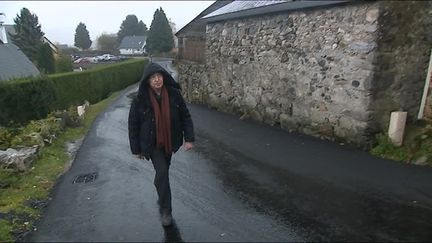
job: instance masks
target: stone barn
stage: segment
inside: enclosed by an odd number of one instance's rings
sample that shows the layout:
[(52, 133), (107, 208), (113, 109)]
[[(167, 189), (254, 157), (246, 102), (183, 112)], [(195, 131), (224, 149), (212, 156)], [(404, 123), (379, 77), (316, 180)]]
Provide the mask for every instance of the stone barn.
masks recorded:
[(201, 18), (206, 15), (232, 2), (233, 1), (221, 0), (216, 1), (202, 12), (190, 22), (181, 29), (175, 34), (178, 39), (178, 58), (182, 60), (187, 60), (189, 61), (202, 63), (205, 61), (206, 31), (206, 23)]
[(428, 1), (235, 1), (202, 17), (206, 24), (205, 63), (179, 62), (179, 81), (183, 87), (185, 97), (192, 103), (206, 104), (211, 107), (289, 130), (329, 139), (348, 142), (361, 146), (367, 146), (376, 133), (386, 131), (391, 111), (408, 111), (408, 122), (416, 121), (425, 86), (432, 41), (432, 2)]

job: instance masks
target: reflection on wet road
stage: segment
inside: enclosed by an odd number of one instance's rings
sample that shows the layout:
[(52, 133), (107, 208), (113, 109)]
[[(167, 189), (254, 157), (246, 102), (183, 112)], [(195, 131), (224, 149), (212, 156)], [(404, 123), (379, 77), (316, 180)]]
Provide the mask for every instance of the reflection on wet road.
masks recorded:
[(231, 195), (235, 195), (240, 198), (244, 204), (255, 208), (257, 212), (263, 213), (275, 218), (282, 224), (289, 225), (299, 236), (308, 241), (426, 241), (432, 239), (432, 208), (418, 205), (412, 202), (399, 202), (393, 198), (388, 198), (376, 191), (362, 192), (351, 191), (318, 179), (302, 177), (262, 163), (228, 148), (206, 136), (205, 131), (200, 131), (201, 138), (196, 150), (205, 157), (211, 158), (212, 163), (216, 168), (215, 172), (222, 182), (226, 191), (231, 191)]
[[(180, 152), (174, 156), (170, 173), (171, 179), (173, 198), (173, 214), (182, 236), (185, 241), (300, 241), (305, 239), (292, 230), (288, 222), (283, 222), (277, 219), (274, 214), (262, 210), (258, 210), (255, 206), (244, 199), (241, 194), (229, 187), (225, 186), (226, 180), (219, 175), (221, 172), (218, 163), (225, 163), (217, 158), (208, 157), (199, 143), (196, 152)], [(225, 168), (224, 171), (231, 168)]]

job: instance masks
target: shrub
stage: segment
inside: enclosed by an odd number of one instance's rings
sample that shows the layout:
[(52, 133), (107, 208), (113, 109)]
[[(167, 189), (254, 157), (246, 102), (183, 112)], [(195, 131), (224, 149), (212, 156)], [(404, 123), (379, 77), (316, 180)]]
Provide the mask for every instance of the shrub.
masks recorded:
[(73, 66), (71, 58), (67, 56), (60, 56), (56, 61), (55, 65), (56, 67), (56, 73), (60, 73), (71, 72), (73, 71)]
[(23, 79), (0, 83), (0, 116), (0, 125), (7, 126), (24, 124), (29, 120), (45, 118), (49, 112), (56, 110), (68, 109), (70, 105), (81, 105), (86, 99), (91, 103), (95, 103), (109, 96), (110, 93), (120, 90), (138, 81), (141, 77), (146, 60), (133, 60), (98, 68), (83, 72), (73, 72), (57, 74), (30, 79)]
[(1, 127), (0, 130), (0, 150), (5, 150), (10, 147), (12, 138), (13, 138), (13, 134), (9, 131), (10, 130), (4, 127)]
[(70, 106), (68, 110), (67, 111), (67, 118), (66, 125), (72, 127), (77, 127), (82, 125), (82, 121), (83, 122), (81, 117), (79, 117), (77, 109), (75, 106)]
[(10, 147), (15, 148), (21, 146), (27, 146), (38, 145), (43, 146), (45, 141), (46, 142), (50, 143), (54, 137), (55, 137), (63, 130), (60, 119), (56, 118), (51, 113), (47, 118), (39, 120), (33, 120), (28, 123), (25, 127), (21, 128), (20, 133), (13, 137), (10, 143)]
[(41, 77), (28, 80), (19, 80), (0, 83), (0, 107), (2, 107), (0, 114), (0, 124), (7, 126), (24, 123), (25, 122), (32, 119), (40, 119), (45, 117), (48, 113), (53, 103), (55, 103), (58, 98), (55, 91), (53, 83), (45, 76), (41, 76)]
[(54, 58), (51, 47), (48, 43), (43, 43), (39, 48), (37, 52), (37, 56), (36, 58), (38, 69), (45, 73), (54, 73), (55, 71), (55, 63)]
[(77, 72), (51, 75), (50, 77), (55, 85), (56, 93), (61, 99), (57, 100), (53, 110), (65, 109), (72, 105), (81, 105), (86, 99), (91, 103), (95, 103), (109, 96), (109, 93), (120, 90), (138, 81), (141, 77), (145, 61), (143, 60), (134, 60), (101, 67), (82, 72)]

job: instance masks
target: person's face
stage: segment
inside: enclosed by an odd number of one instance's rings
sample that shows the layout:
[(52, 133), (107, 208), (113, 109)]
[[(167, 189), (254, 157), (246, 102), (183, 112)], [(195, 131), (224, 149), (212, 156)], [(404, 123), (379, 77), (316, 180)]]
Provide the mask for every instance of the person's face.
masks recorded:
[(152, 75), (151, 75), (149, 79), (149, 83), (151, 88), (155, 90), (160, 90), (162, 88), (163, 84), (163, 75), (160, 73), (156, 73)]

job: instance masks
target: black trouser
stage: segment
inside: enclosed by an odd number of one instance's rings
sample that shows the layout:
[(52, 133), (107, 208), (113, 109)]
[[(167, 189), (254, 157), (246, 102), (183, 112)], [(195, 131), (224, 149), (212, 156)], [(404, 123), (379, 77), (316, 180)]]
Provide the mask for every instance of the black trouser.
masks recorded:
[(171, 156), (166, 156), (163, 149), (158, 148), (153, 151), (150, 157), (156, 172), (154, 180), (154, 184), (157, 190), (158, 196), (158, 201), (160, 212), (164, 211), (167, 212), (172, 212), (171, 201), (171, 193), (169, 179), (169, 169)]

